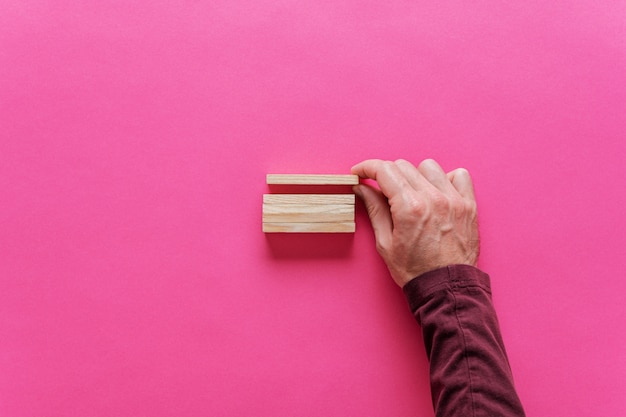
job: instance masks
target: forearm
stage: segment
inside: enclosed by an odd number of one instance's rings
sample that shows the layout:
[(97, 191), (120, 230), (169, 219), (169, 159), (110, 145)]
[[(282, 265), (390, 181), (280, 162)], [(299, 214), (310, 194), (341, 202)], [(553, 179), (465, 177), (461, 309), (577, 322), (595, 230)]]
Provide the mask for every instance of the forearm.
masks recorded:
[(424, 274), (405, 285), (403, 289), (416, 318), (422, 327), (426, 349), (430, 364), (431, 393), (436, 416), (523, 416), (524, 412), (513, 384), (513, 379), (492, 302), (488, 275), (473, 267), (466, 265), (454, 265)]

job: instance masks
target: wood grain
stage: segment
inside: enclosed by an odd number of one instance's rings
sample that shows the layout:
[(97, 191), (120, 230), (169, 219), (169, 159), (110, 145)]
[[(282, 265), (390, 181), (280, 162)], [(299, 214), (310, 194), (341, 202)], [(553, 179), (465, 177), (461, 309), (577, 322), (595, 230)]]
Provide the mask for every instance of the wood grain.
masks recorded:
[(347, 222), (354, 221), (355, 215), (354, 205), (348, 204), (314, 204), (310, 205), (300, 204), (263, 204), (263, 222), (290, 222), (303, 223), (308, 222), (312, 223), (317, 222), (323, 223), (336, 222)]
[(268, 204), (301, 204), (305, 205), (328, 204), (355, 204), (355, 194), (263, 194), (263, 203)]

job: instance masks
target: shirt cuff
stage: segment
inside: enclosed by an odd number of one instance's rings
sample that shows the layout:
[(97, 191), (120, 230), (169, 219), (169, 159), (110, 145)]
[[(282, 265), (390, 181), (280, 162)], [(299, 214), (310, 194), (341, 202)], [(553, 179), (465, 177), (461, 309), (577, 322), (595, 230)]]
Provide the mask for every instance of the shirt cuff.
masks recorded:
[(437, 291), (444, 289), (452, 290), (472, 286), (478, 286), (484, 289), (489, 293), (491, 292), (489, 275), (474, 266), (461, 264), (457, 264), (440, 268), (422, 274), (408, 282), (402, 289), (407, 299), (412, 312), (414, 312), (420, 307)]

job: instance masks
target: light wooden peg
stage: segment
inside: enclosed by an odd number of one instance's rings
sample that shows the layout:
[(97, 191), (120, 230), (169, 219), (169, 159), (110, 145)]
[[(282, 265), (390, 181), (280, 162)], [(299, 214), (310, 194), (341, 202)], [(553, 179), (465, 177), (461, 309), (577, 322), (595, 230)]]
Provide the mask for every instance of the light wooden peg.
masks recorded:
[(359, 177), (356, 175), (337, 175), (303, 174), (267, 174), (267, 179), (266, 177), (267, 184), (274, 185), (354, 185), (359, 183)]

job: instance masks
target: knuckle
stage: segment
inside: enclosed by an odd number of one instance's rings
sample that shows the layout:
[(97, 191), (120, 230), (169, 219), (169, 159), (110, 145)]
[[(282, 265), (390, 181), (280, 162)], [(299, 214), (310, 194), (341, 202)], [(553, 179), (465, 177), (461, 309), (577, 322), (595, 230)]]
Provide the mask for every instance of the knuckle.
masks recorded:
[(394, 161), (395, 164), (398, 165), (404, 165), (409, 166), (407, 165), (414, 166), (409, 161), (401, 158)]
[(466, 168), (458, 168), (451, 172), (451, 173), (453, 177), (456, 181), (460, 181), (462, 183), (468, 184), (472, 185), (472, 181), (471, 176), (469, 172)]
[(387, 160), (385, 161), (383, 161), (381, 165), (381, 168), (388, 173), (392, 171), (395, 167), (396, 166), (394, 162)]
[(403, 208), (399, 214), (401, 218), (409, 218), (418, 217), (423, 215), (425, 210), (425, 206), (424, 202), (420, 199), (413, 196), (407, 196), (404, 200)]
[(454, 170), (455, 174), (456, 175), (460, 176), (469, 177), (469, 171), (465, 168), (461, 167)]
[(449, 199), (444, 195), (440, 193), (435, 193), (430, 197), (430, 201), (433, 208), (438, 212), (447, 211), (451, 208), (451, 203)]
[(428, 159), (424, 159), (419, 165), (421, 167), (426, 167), (438, 165), (436, 161), (435, 160), (431, 158), (426, 158)]

